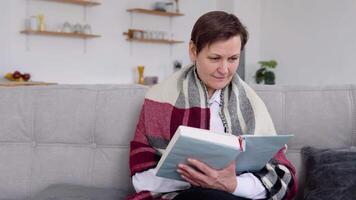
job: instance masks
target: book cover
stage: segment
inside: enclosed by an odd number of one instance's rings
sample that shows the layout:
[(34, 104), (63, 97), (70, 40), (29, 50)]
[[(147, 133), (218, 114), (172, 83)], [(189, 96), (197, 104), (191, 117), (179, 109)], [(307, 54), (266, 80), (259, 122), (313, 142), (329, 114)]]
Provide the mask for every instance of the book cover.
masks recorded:
[(242, 141), (244, 150), (236, 159), (236, 171), (239, 173), (247, 171), (258, 171), (263, 168), (270, 159), (282, 148), (286, 145), (288, 141), (293, 135), (272, 135), (268, 136), (252, 135), (241, 135)]
[(221, 169), (225, 167), (235, 159), (237, 163), (237, 172), (260, 170), (273, 156), (280, 149), (285, 145), (291, 136), (287, 135), (262, 136), (248, 135), (237, 136), (229, 134), (225, 134), (215, 133), (208, 130), (201, 129), (183, 126), (179, 126), (175, 134), (168, 145), (157, 166), (157, 171), (156, 176), (179, 180), (183, 180), (177, 172), (177, 166), (181, 163), (187, 163), (187, 158), (193, 158), (199, 160), (216, 169)]
[(228, 165), (231, 161), (235, 159), (240, 152), (239, 144), (237, 138), (227, 134), (226, 135), (214, 133), (207, 130), (194, 128), (183, 126), (179, 126), (173, 137), (168, 145), (157, 166), (158, 170), (157, 171), (156, 176), (179, 180), (183, 180), (176, 171), (179, 163), (187, 163), (187, 158), (194, 158), (202, 161), (212, 167), (218, 169), (220, 169)]

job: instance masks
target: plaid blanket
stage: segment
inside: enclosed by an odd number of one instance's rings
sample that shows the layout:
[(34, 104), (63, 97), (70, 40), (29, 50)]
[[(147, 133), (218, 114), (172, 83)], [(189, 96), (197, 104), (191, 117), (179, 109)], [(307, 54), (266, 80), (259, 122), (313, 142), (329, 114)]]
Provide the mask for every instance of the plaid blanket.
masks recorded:
[[(208, 103), (207, 90), (196, 74), (196, 68), (194, 65), (186, 67), (179, 71), (163, 82), (151, 88), (146, 95), (137, 126), (134, 138), (130, 144), (130, 163), (131, 177), (136, 173), (145, 171), (156, 166), (162, 154), (179, 125), (184, 125), (198, 128), (209, 129), (210, 113)], [(221, 96), (223, 104), (221, 107), (221, 116), (226, 132), (234, 135), (247, 134), (276, 134), (275, 128), (265, 105), (262, 101), (252, 89), (236, 75), (235, 75), (229, 85), (222, 89)], [(296, 194), (297, 188), (295, 170), (291, 163), (287, 160), (284, 154), (285, 149), (281, 149), (267, 165), (261, 170), (253, 174), (260, 179), (267, 191), (267, 195), (269, 199), (290, 199)], [(127, 197), (127, 199), (143, 200), (154, 199), (172, 199), (178, 192), (162, 194), (147, 191), (143, 191)]]

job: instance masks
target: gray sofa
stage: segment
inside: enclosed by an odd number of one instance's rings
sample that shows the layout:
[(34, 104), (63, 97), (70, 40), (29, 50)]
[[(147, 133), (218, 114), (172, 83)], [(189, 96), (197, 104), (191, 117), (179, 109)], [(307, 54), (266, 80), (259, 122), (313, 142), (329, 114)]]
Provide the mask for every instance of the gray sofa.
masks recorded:
[[(69, 200), (98, 199), (102, 200), (123, 199), (129, 193), (133, 192), (130, 179), (128, 166), (129, 148), (129, 142), (133, 136), (140, 108), (147, 88), (133, 85), (58, 85), (56, 86), (5, 87), (0, 87), (0, 199), (65, 199)], [(287, 156), (297, 168), (300, 186), (298, 195), (302, 198), (304, 173), (300, 151), (302, 147), (307, 145), (320, 148), (346, 148), (356, 145), (356, 85), (350, 85), (338, 86), (313, 87), (299, 86), (294, 87), (270, 86), (253, 86), (266, 104), (271, 114), (278, 132), (296, 135), (290, 142)]]

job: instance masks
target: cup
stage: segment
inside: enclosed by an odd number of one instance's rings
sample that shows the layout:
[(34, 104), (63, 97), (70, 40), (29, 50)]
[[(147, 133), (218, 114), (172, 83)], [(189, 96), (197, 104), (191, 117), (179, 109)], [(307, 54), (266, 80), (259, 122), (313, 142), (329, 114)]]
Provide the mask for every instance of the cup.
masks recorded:
[(27, 22), (26, 29), (33, 30), (33, 31), (38, 30), (39, 25), (38, 22), (38, 18), (35, 16), (31, 16), (28, 20)]
[(75, 33), (83, 33), (83, 28), (81, 24), (80, 23), (76, 23), (72, 28), (72, 32)]
[(72, 25), (68, 22), (64, 22), (61, 29), (61, 32), (68, 33), (72, 32)]
[(161, 39), (160, 36), (160, 31), (153, 31), (153, 39), (156, 40), (160, 40)]
[(166, 38), (165, 34), (167, 33), (163, 31), (160, 31), (160, 38), (161, 40), (165, 40)]
[(156, 76), (146, 76), (144, 79), (144, 84), (147, 85), (153, 85), (158, 83), (158, 77)]
[(173, 2), (167, 2), (166, 5), (166, 11), (169, 12), (175, 12), (173, 9), (174, 5)]
[(135, 30), (133, 33), (133, 38), (138, 39), (143, 39), (144, 35), (143, 37), (144, 31), (139, 30)]
[(154, 36), (153, 31), (148, 31), (148, 38), (150, 39), (154, 39)]
[(166, 12), (166, 2), (155, 2), (153, 5), (153, 9), (159, 11)]
[(163, 36), (162, 34), (163, 40), (169, 40), (168, 35), (168, 33), (164, 31), (163, 33), (162, 31)]
[(143, 34), (143, 39), (150, 39), (149, 36), (149, 32), (148, 31), (144, 31)]
[(89, 24), (85, 24), (82, 28), (82, 33), (87, 34), (92, 34), (92, 30), (90, 25)]

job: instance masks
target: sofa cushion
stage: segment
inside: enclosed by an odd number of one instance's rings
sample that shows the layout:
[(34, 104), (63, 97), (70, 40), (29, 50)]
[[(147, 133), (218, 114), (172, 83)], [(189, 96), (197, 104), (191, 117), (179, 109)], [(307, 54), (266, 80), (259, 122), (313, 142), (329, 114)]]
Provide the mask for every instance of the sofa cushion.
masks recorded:
[(116, 189), (102, 188), (82, 186), (77, 185), (63, 184), (59, 184), (57, 185), (52, 185), (45, 189), (34, 197), (33, 199), (40, 200), (116, 200), (125, 198), (126, 192), (121, 191)]
[(304, 191), (304, 199), (308, 200), (337, 199), (349, 200), (356, 199), (356, 151), (351, 149), (334, 150), (332, 149), (318, 149), (311, 147), (303, 147), (302, 152), (306, 168), (306, 181)]

